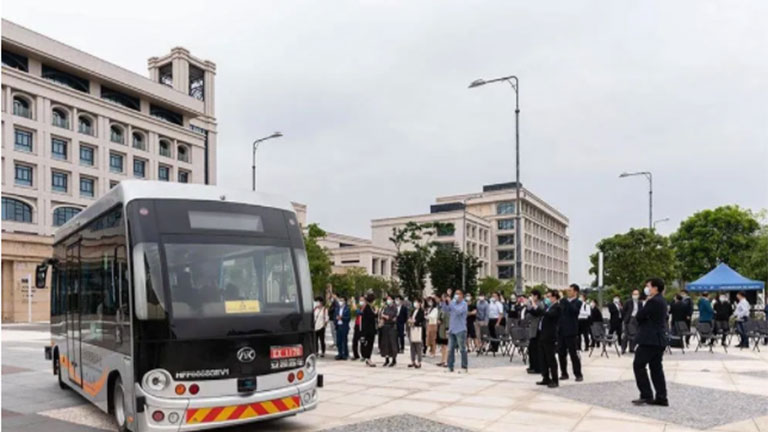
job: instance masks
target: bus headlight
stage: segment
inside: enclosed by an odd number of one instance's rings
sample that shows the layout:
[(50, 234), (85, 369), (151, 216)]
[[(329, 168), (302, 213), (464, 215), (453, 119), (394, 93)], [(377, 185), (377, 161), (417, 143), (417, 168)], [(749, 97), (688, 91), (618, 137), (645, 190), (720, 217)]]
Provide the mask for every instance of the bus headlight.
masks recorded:
[(309, 355), (305, 361), (305, 369), (308, 375), (312, 375), (315, 371), (316, 363), (316, 359), (314, 355)]
[(162, 369), (158, 369), (147, 372), (144, 377), (144, 386), (149, 389), (153, 391), (162, 391), (170, 384), (171, 380), (170, 376), (168, 372)]

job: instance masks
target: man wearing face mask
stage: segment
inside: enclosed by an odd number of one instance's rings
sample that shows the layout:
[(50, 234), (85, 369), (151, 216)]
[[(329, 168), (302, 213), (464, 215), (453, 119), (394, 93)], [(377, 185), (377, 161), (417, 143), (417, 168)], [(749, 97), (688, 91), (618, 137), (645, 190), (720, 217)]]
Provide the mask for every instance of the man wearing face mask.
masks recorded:
[(568, 298), (564, 298), (560, 301), (562, 312), (559, 323), (558, 355), (561, 372), (560, 380), (565, 380), (569, 379), (567, 361), (569, 356), (571, 361), (574, 375), (577, 382), (583, 381), (581, 366), (581, 362), (577, 352), (578, 338), (578, 319), (582, 304), (581, 300), (577, 299), (581, 288), (576, 284), (571, 284), (567, 290)]
[[(499, 301), (499, 293), (494, 292), (491, 299), (488, 316), (489, 321), (488, 326), (490, 339), (496, 339), (497, 330), (497, 326), (501, 324), (504, 311), (503, 306)], [(498, 341), (491, 342), (490, 351), (495, 354), (498, 349)]]
[[(694, 312), (694, 307), (693, 302), (687, 290), (683, 289), (681, 292), (683, 299), (683, 304), (685, 305), (687, 314), (685, 322), (686, 322), (688, 328), (691, 329), (693, 312)], [(690, 340), (691, 336), (689, 334), (686, 338), (686, 345), (690, 345)]]
[[(489, 304), (486, 299), (484, 294), (479, 294), (476, 309), (476, 320), (475, 318), (476, 334), (479, 339), (483, 333), (483, 328), (488, 326), (488, 322)], [(478, 345), (478, 352), (480, 352), (482, 348), (482, 340)]]
[(336, 325), (338, 355), (334, 358), (337, 360), (348, 360), (349, 356), (348, 347), (348, 342), (349, 324), (351, 315), (349, 307), (346, 303), (347, 299), (343, 296), (338, 296), (338, 306), (335, 319)]
[(325, 332), (326, 326), (329, 320), (328, 310), (324, 306), (322, 297), (319, 296), (315, 298), (315, 305), (313, 311), (317, 345), (317, 351), (320, 357), (324, 357), (326, 348), (325, 343)]
[(529, 329), (532, 331), (529, 334), (531, 337), (529, 344), (530, 345), (529, 366), (527, 370), (527, 374), (538, 374), (542, 373), (542, 366), (540, 342), (538, 338), (540, 322), (545, 311), (545, 306), (542, 300), (542, 295), (539, 290), (535, 289), (531, 293), (530, 300), (526, 310), (525, 315), (530, 317)]
[[(668, 309), (667, 303), (662, 294), (665, 287), (664, 280), (657, 278), (651, 278), (646, 282), (645, 293), (648, 299), (637, 314), (638, 332), (636, 339), (638, 345), (635, 355), (633, 366), (636, 382), (640, 395), (639, 399), (632, 401), (636, 405), (647, 405), (668, 406), (666, 385), (662, 362), (664, 353), (668, 342), (666, 333)], [(650, 370), (651, 380), (656, 393), (655, 398), (646, 370), (647, 366)]]
[(578, 344), (578, 349), (581, 350), (582, 340), (583, 339), (584, 350), (589, 350), (590, 344), (591, 308), (584, 295), (583, 294), (578, 297), (581, 303), (578, 318), (578, 331), (579, 333), (577, 338)]
[(455, 350), (458, 348), (461, 354), (461, 366), (462, 370), (458, 373), (468, 373), (468, 361), (466, 347), (466, 337), (467, 333), (466, 328), (467, 304), (464, 300), (462, 291), (457, 289), (452, 300), (446, 295), (443, 296), (443, 303), (442, 308), (445, 313), (449, 314), (450, 318), (449, 325), (449, 340), (447, 365), (449, 372), (453, 372), (455, 363)]
[(537, 332), (537, 336), (539, 352), (539, 359), (541, 363), (541, 367), (542, 381), (535, 383), (538, 385), (545, 385), (551, 388), (555, 388), (559, 386), (557, 366), (557, 362), (555, 357), (557, 338), (557, 334), (562, 311), (562, 305), (558, 303), (559, 293), (555, 290), (551, 290), (547, 293), (543, 303), (543, 313), (538, 323)]
[(631, 298), (625, 303), (623, 312), (624, 326), (624, 333), (625, 337), (622, 341), (622, 355), (626, 352), (627, 345), (629, 345), (630, 353), (634, 353), (636, 344), (634, 339), (637, 332), (637, 325), (636, 316), (641, 306), (639, 290), (633, 290)]
[(397, 329), (398, 343), (399, 353), (403, 353), (405, 345), (405, 332), (406, 324), (409, 318), (409, 314), (408, 307), (404, 303), (402, 296), (398, 296), (396, 300), (397, 314)]
[(622, 346), (622, 335), (623, 311), (620, 299), (618, 296), (614, 296), (612, 303), (608, 304), (609, 318), (609, 334), (617, 334), (617, 343)]

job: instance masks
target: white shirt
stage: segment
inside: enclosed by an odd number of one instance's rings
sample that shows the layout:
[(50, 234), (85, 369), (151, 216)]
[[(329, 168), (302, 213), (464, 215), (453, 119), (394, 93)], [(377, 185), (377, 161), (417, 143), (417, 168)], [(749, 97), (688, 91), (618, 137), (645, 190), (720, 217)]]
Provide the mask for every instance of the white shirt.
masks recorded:
[(736, 316), (737, 320), (742, 321), (746, 320), (749, 316), (750, 307), (749, 303), (746, 299), (742, 299), (737, 305), (734, 314)]
[(579, 313), (578, 319), (581, 320), (586, 320), (590, 318), (591, 314), (591, 307), (585, 302), (583, 302)]
[(498, 301), (494, 302), (490, 302), (489, 304), (488, 315), (489, 319), (498, 319), (503, 313), (503, 304)]
[(438, 321), (439, 313), (438, 307), (433, 307), (430, 311), (427, 316), (429, 326), (430, 325), (437, 325)]
[(638, 311), (639, 307), (639, 300), (634, 300), (633, 298), (633, 309), (631, 315), (633, 317), (635, 317)]
[(328, 313), (326, 307), (314, 307), (314, 315), (315, 331), (321, 330), (324, 326), (325, 327), (328, 321)]

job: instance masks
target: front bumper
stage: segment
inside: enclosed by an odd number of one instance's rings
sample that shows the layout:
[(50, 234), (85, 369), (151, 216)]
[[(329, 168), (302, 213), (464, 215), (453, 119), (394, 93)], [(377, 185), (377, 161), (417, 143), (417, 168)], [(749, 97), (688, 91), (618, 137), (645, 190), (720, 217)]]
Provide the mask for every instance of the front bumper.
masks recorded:
[[(319, 397), (317, 393), (318, 374), (311, 379), (299, 384), (273, 390), (252, 393), (246, 396), (237, 395), (217, 397), (180, 399), (160, 398), (145, 393), (140, 386), (136, 384), (136, 395), (142, 397), (146, 403), (142, 412), (137, 412), (136, 419), (139, 432), (197, 431), (277, 418), (293, 415), (316, 408)], [(158, 410), (164, 411), (164, 420), (156, 423), (152, 418), (152, 413)], [(179, 418), (175, 423), (171, 422), (172, 413)]]

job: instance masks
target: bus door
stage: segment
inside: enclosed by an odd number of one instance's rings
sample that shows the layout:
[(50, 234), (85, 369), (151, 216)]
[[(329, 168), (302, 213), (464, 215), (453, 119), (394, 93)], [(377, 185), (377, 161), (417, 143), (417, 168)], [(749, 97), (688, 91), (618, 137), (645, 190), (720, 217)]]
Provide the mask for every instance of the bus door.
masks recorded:
[(70, 367), (68, 370), (69, 379), (78, 386), (82, 386), (81, 345), (80, 314), (81, 296), (80, 261), (80, 241), (68, 247), (67, 252), (67, 278), (66, 282), (67, 286), (66, 311), (66, 326), (67, 354)]

